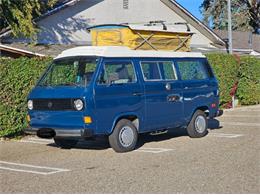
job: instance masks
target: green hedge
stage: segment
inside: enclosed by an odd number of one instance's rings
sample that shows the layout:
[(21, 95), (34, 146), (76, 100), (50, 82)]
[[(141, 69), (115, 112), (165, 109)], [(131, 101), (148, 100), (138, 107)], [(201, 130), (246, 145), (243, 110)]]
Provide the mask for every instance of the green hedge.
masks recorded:
[(219, 82), (220, 92), (220, 106), (225, 107), (231, 100), (230, 92), (236, 81), (238, 81), (238, 86), (236, 94), (236, 97), (239, 101), (239, 105), (252, 105), (260, 103), (260, 59), (255, 57), (245, 56), (240, 57), (226, 54), (207, 54), (207, 57), (214, 70)]
[[(27, 58), (12, 59), (8, 58), (0, 58), (0, 101), (0, 137), (10, 137), (19, 135), (26, 126), (26, 99), (29, 92), (34, 85), (36, 81), (42, 73), (45, 70), (51, 59), (49, 58), (35, 58), (31, 59)], [(223, 108), (227, 103), (231, 101), (230, 91), (235, 82), (239, 80), (238, 90), (236, 95), (242, 105), (248, 105), (260, 103), (260, 60), (252, 57), (241, 57), (240, 61), (233, 56), (226, 54), (208, 54), (207, 56), (209, 61), (212, 66), (219, 81), (221, 98), (220, 99), (220, 104)]]
[(0, 58), (0, 87), (1, 91), (0, 96), (0, 137), (10, 136), (9, 137), (15, 136), (22, 132), (21, 130), (26, 127), (26, 109), (27, 111), (26, 102), (27, 96), (29, 92), (50, 61), (50, 58), (34, 58), (30, 59), (26, 58), (13, 59), (5, 58)]
[(224, 106), (232, 100), (230, 93), (231, 89), (235, 83), (238, 79), (239, 69), (239, 64), (237, 60), (234, 56), (227, 54), (207, 54), (207, 59), (208, 57), (209, 62), (213, 68), (213, 70), (217, 78), (218, 78), (220, 91), (220, 106)]
[(242, 105), (246, 105), (259, 104), (260, 102), (260, 59), (252, 58), (254, 57), (245, 56), (241, 57), (241, 61), (239, 71), (239, 78), (238, 89), (236, 95)]

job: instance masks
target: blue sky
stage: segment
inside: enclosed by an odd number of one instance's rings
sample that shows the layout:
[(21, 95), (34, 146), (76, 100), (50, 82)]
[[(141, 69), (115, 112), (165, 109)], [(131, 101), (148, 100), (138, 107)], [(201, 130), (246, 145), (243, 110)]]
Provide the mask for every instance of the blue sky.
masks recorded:
[(175, 0), (180, 4), (186, 9), (199, 19), (202, 20), (202, 16), (200, 12), (199, 8), (203, 1), (204, 0)]

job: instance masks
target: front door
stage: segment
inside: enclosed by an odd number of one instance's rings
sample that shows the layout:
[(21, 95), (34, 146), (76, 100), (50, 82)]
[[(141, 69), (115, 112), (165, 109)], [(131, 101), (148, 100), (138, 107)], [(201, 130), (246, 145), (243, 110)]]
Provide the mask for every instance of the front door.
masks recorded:
[(144, 60), (140, 62), (143, 76), (145, 93), (145, 127), (147, 131), (154, 130), (158, 130), (175, 127), (179, 126), (183, 124), (183, 110), (182, 93), (182, 89), (181, 82), (177, 78), (174, 64), (171, 60), (167, 61), (150, 61)]
[(117, 118), (121, 115), (133, 115), (137, 114), (139, 119), (142, 120), (144, 103), (143, 98), (143, 90), (142, 86), (139, 82), (134, 65), (132, 61), (128, 59), (104, 59), (101, 69), (99, 72), (99, 76), (95, 88), (95, 104), (96, 108), (97, 128), (97, 134), (107, 134), (111, 133), (112, 128), (113, 124)]

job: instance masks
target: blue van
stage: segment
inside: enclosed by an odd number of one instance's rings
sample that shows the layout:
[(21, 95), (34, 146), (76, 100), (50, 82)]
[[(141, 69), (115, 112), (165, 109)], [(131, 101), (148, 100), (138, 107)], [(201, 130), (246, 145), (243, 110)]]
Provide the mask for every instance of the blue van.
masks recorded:
[(76, 145), (79, 139), (86, 139), (102, 135), (108, 136), (111, 147), (117, 152), (124, 152), (133, 150), (137, 144), (138, 134), (142, 133), (163, 131), (178, 127), (186, 127), (189, 137), (204, 137), (207, 133), (207, 118), (212, 118), (218, 116), (219, 93), (217, 80), (205, 56), (200, 53), (184, 52), (156, 51), (132, 50), (125, 47), (113, 46), (101, 47), (85, 46), (66, 50), (56, 57), (28, 96), (28, 118), (29, 126), (25, 131), (43, 138), (54, 138), (55, 143), (62, 148), (70, 148)]

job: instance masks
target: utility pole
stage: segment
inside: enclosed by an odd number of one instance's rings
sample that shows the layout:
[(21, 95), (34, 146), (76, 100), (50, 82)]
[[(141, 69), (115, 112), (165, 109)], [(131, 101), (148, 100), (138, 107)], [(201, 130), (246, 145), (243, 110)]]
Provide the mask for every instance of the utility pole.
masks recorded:
[(232, 23), (231, 8), (231, 0), (228, 0), (228, 31), (229, 47), (229, 54), (232, 54), (233, 53), (233, 49), (232, 34)]
[[(228, 0), (228, 31), (229, 47), (229, 54), (232, 54), (233, 53), (233, 49), (232, 34), (232, 23), (231, 8), (231, 0)], [(232, 108), (235, 108), (235, 93), (232, 97)]]

